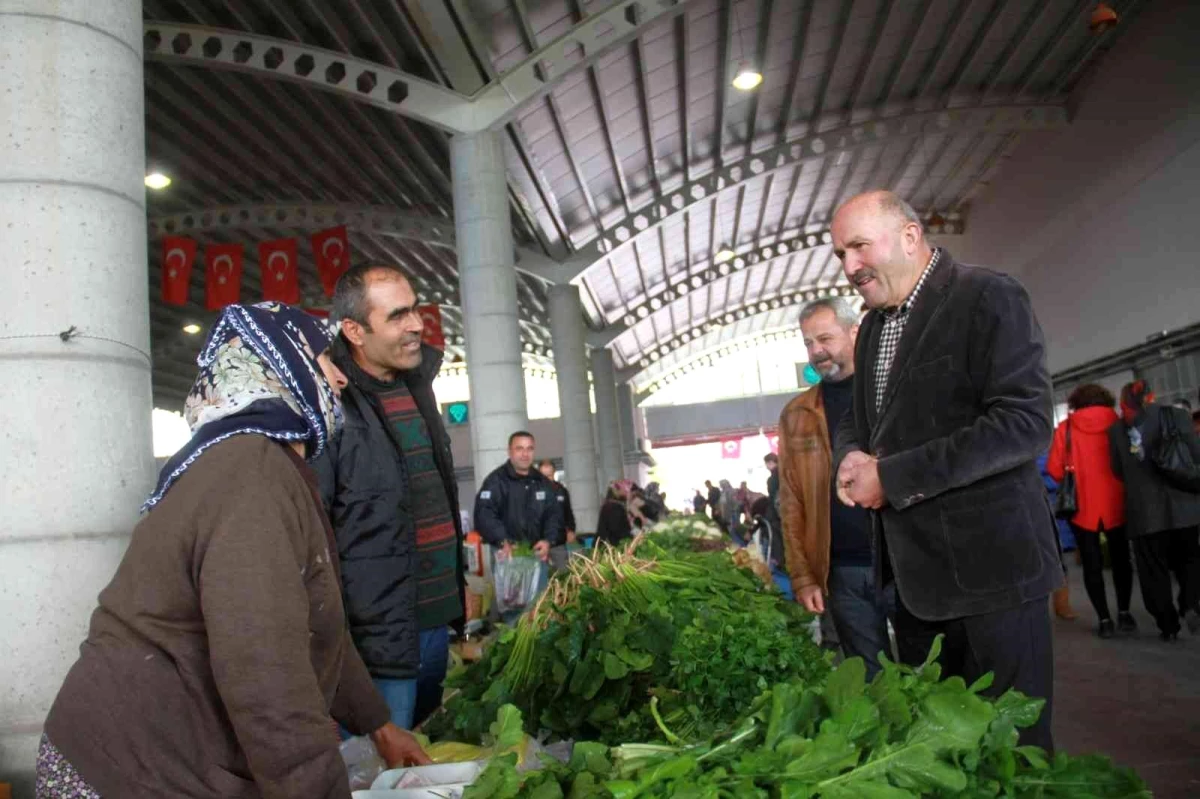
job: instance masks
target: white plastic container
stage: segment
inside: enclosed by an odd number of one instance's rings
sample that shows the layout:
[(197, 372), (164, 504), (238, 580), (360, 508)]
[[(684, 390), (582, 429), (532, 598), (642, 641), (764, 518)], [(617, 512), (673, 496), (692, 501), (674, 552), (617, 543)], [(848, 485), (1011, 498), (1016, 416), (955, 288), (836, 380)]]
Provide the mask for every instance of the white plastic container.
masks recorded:
[(486, 761), (467, 761), (469, 762), (443, 764), (388, 770), (378, 776), (369, 790), (354, 792), (354, 799), (460, 799), (463, 792), (482, 772), (486, 766)]

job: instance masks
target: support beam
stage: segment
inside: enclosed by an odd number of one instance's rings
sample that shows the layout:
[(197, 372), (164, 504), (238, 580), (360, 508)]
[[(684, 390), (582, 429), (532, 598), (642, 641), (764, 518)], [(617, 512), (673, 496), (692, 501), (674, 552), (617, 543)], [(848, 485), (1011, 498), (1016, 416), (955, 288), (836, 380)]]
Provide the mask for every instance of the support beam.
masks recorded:
[(451, 159), (460, 282), (470, 368), (468, 374), (473, 407), (471, 430), (473, 462), (478, 480), (507, 460), (507, 439), (511, 433), (528, 428), (527, 407), (521, 356), (522, 348), (517, 310), (517, 282), (512, 260), (513, 246), (508, 204), (503, 133), (490, 132), (454, 137), (451, 141)]
[(389, 66), (284, 39), (203, 26), (146, 21), (144, 28), (145, 56), (154, 60), (234, 70), (296, 82), (410, 117), (453, 134), (469, 134), (504, 126), (528, 103), (543, 96), (568, 77), (641, 34), (649, 26), (682, 13), (688, 0), (620, 0), (589, 16), (562, 35), (532, 52), (526, 59), (469, 96)]
[[(767, 266), (805, 251), (828, 247), (832, 240), (830, 230), (822, 230), (767, 245), (754, 244), (739, 249), (739, 255), (727, 262), (698, 272), (688, 281), (679, 282), (657, 293), (630, 309), (621, 320), (589, 334), (588, 344), (593, 347), (609, 346), (644, 320), (694, 291), (730, 278), (738, 272)], [(966, 222), (960, 218), (946, 222), (927, 232), (941, 241), (950, 240), (964, 232)], [(782, 297), (811, 286), (794, 285), (783, 288), (776, 296)], [(735, 305), (706, 317), (705, 321), (718, 317), (736, 309)], [(932, 212), (921, 214), (928, 219)]]
[(841, 127), (813, 135), (806, 135), (739, 160), (680, 186), (661, 201), (653, 203), (611, 224), (605, 233), (581, 248), (563, 264), (556, 282), (576, 280), (587, 270), (640, 237), (650, 234), (667, 221), (724, 191), (740, 189), (747, 182), (761, 179), (778, 170), (826, 157), (835, 159), (841, 153), (852, 153), (868, 146), (905, 139), (917, 140), (921, 136), (946, 136), (1014, 131), (1061, 129), (1069, 123), (1065, 107), (1045, 105), (1014, 105), (908, 113), (894, 117)]
[(600, 495), (597, 490), (596, 454), (593, 439), (588, 377), (587, 350), (584, 338), (583, 313), (578, 286), (554, 286), (549, 289), (551, 327), (554, 339), (554, 358), (561, 417), (564, 433), (564, 469), (579, 532), (594, 532), (600, 509)]
[[(0, 392), (0, 424), (5, 443), (0, 453), (0, 607), (0, 642), (0, 774), (18, 796), (34, 796), (33, 773), (43, 722), (86, 633), (98, 593), (111, 579), (126, 548), (141, 505), (154, 483), (144, 175), (144, 63), (141, 52), (141, 1), (111, 0), (103, 3), (0, 4), (0, 84), (0, 118), (8, 121), (0, 145), (0, 226), (8, 252), (22, 254), (7, 264), (5, 291), (0, 292), (0, 369), (6, 388)], [(44, 10), (45, 14), (20, 13), (21, 7)]]
[[(220, 206), (196, 209), (151, 218), (148, 223), (149, 235), (154, 238), (170, 235), (189, 235), (255, 228), (290, 228), (315, 231), (325, 226), (342, 224), (368, 235), (413, 240), (432, 246), (455, 249), (454, 219), (438, 218), (385, 206), (365, 206), (341, 203), (269, 203), (260, 204)], [(561, 264), (536, 251), (525, 248), (515, 248), (517, 271), (548, 283), (556, 283), (561, 273)]]
[(600, 452), (600, 482), (605, 487), (613, 481), (622, 479), (623, 473), (621, 442), (621, 428), (617, 411), (616, 384), (612, 354), (608, 349), (592, 350), (591, 361), (596, 409), (596, 431)]
[(151, 218), (148, 223), (149, 234), (153, 237), (220, 232), (250, 227), (289, 228), (318, 230), (322, 227), (345, 224), (351, 229), (374, 235), (421, 241), (429, 245), (455, 249), (454, 219), (428, 216), (385, 206), (367, 206), (333, 203), (282, 203), (278, 204), (255, 204), (204, 208)]

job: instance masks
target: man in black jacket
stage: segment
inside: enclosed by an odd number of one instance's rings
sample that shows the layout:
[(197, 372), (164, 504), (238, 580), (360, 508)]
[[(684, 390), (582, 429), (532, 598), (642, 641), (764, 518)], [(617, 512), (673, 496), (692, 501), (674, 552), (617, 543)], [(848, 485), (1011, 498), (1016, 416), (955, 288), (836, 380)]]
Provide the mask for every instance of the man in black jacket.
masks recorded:
[(841, 501), (875, 510), (872, 523), (878, 583), (894, 578), (899, 597), (895, 625), (901, 660), (921, 663), (937, 635), (945, 635), (941, 660), (945, 673), (971, 681), (992, 670), (996, 678), (987, 693), (997, 695), (1012, 687), (1047, 701), (1038, 725), (1023, 731), (1023, 741), (1049, 748), (1053, 663), (1047, 597), (1063, 581), (1053, 520), (1035, 458), (1049, 446), (1052, 430), (1051, 386), (1044, 361), (1044, 340), (1024, 288), (1014, 279), (989, 270), (957, 264), (947, 252), (927, 245), (919, 218), (911, 208), (891, 192), (871, 192), (851, 199), (834, 214), (833, 245), (846, 274), (871, 310), (862, 323), (856, 347), (853, 410), (838, 429), (835, 450), (836, 480)]
[(565, 543), (564, 515), (552, 483), (533, 467), (535, 444), (534, 436), (524, 430), (511, 434), (508, 444), (509, 459), (485, 479), (476, 498), (474, 516), (476, 529), (488, 544), (502, 549), (503, 557), (511, 556), (512, 544), (519, 542), (532, 544), (536, 554), (544, 562), (548, 562), (551, 548)]
[(344, 601), (353, 639), (368, 669), (392, 710), (394, 723), (410, 729), (441, 704), (442, 684), (447, 670), (449, 627), (462, 625), (465, 606), (461, 519), (450, 444), (431, 385), (442, 364), (442, 352), (421, 344), (422, 324), (412, 286), (399, 268), (373, 265), (351, 267), (337, 282), (333, 310), (343, 327), (332, 348), (333, 359), (349, 379), (342, 396), (345, 419), (343, 430), (316, 464), (323, 500), (334, 528), (341, 565)]

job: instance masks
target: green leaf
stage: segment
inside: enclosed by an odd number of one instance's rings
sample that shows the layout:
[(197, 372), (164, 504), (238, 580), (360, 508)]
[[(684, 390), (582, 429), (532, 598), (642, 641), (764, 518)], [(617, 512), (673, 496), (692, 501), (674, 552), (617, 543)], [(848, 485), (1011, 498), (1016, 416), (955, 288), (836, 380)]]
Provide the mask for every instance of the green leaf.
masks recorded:
[(823, 730), (802, 755), (788, 764), (785, 770), (787, 776), (813, 782), (835, 775), (845, 769), (855, 766), (859, 757), (859, 749), (837, 730), (827, 731)]
[(612, 680), (619, 680), (625, 677), (629, 672), (629, 667), (625, 662), (615, 655), (607, 651), (604, 655), (604, 674), (607, 679)]
[(962, 681), (958, 679), (957, 683), (949, 682), (940, 686), (928, 695), (922, 703), (919, 716), (910, 729), (907, 739), (910, 743), (922, 742), (928, 744), (935, 753), (950, 750), (958, 751), (976, 749), (995, 716), (995, 709), (987, 701), (967, 692)]
[(520, 793), (520, 782), (515, 766), (517, 756), (511, 754), (493, 758), (477, 779), (464, 790), (463, 799), (514, 799)]
[(994, 672), (989, 671), (977, 679), (967, 690), (973, 694), (979, 694), (991, 687), (994, 681)]
[(830, 718), (821, 723), (822, 732), (828, 727), (835, 728), (849, 740), (853, 742), (860, 742), (865, 737), (879, 728), (880, 724), (880, 716), (878, 708), (872, 700), (865, 696), (857, 696), (843, 705), (841, 709)]
[(569, 768), (575, 771), (584, 771), (601, 778), (607, 778), (612, 772), (612, 765), (608, 755), (608, 747), (600, 743), (590, 742), (579, 742), (574, 745), (569, 763)]
[(1050, 762), (1045, 751), (1039, 747), (1033, 746), (1017, 746), (1014, 751), (1022, 756), (1031, 767), (1043, 770), (1050, 768)]
[(653, 655), (647, 652), (636, 652), (627, 646), (622, 646), (617, 652), (618, 657), (634, 671), (643, 671), (650, 668), (654, 663), (654, 659)]
[(849, 701), (863, 694), (865, 687), (865, 664), (861, 658), (855, 657), (846, 660), (835, 669), (829, 676), (826, 681), (824, 692), (825, 699), (831, 710), (835, 713), (839, 712)]
[(911, 791), (893, 786), (886, 782), (860, 781), (854, 784), (852, 788), (836, 786), (822, 790), (820, 799), (918, 799), (920, 795)]
[(527, 793), (528, 799), (565, 799), (560, 786), (556, 780), (551, 780), (542, 783), (532, 790)]
[(509, 704), (501, 707), (498, 712), (496, 721), (490, 725), (489, 730), (496, 750), (500, 751), (520, 745), (524, 739), (522, 713), (513, 705)]
[(610, 699), (594, 706), (587, 715), (588, 722), (597, 727), (614, 720), (619, 716), (620, 712), (619, 708), (615, 700)]
[(998, 719), (1009, 721), (1016, 727), (1023, 728), (1033, 726), (1038, 721), (1045, 704), (1045, 700), (1041, 698), (1032, 698), (1014, 690), (1009, 690), (995, 701), (994, 705)]

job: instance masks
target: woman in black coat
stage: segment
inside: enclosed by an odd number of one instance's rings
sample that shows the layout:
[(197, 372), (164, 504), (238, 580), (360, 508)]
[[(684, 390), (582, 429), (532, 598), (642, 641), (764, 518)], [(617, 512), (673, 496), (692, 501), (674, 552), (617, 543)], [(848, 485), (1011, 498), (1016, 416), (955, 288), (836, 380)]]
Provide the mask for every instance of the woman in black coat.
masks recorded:
[(615, 481), (610, 486), (600, 512), (596, 530), (598, 538), (614, 546), (632, 537), (632, 525), (627, 506), (630, 485), (628, 481)]
[[(1155, 618), (1164, 642), (1177, 639), (1181, 617), (1192, 634), (1200, 633), (1200, 495), (1174, 484), (1155, 466), (1153, 457), (1162, 443), (1162, 424), (1164, 415), (1169, 414), (1190, 449), (1193, 461), (1200, 464), (1200, 443), (1185, 411), (1156, 404), (1146, 382), (1138, 380), (1123, 387), (1120, 400), (1122, 418), (1109, 429), (1114, 474), (1125, 483), (1127, 532), (1133, 546), (1143, 597), (1147, 609)], [(1178, 608), (1171, 590), (1171, 573), (1179, 583)]]

